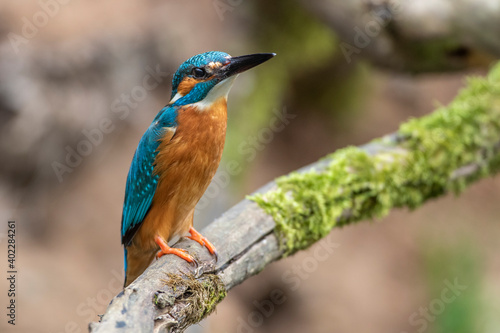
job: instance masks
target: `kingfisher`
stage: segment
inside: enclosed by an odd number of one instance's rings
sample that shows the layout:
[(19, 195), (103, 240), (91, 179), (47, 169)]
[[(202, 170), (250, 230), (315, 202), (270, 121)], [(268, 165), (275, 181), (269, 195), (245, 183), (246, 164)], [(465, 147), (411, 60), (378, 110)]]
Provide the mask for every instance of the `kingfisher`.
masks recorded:
[(125, 287), (135, 280), (149, 265), (153, 260), (167, 254), (174, 254), (191, 263), (196, 263), (195, 259), (187, 251), (169, 246), (168, 242), (175, 237), (190, 234), (189, 238), (204, 246), (213, 255), (217, 256), (215, 247), (193, 227), (194, 208), (209, 185), (219, 165), (225, 141), (227, 121), (227, 96), (235, 78), (241, 73), (274, 57), (276, 53), (262, 53), (233, 57), (226, 53), (217, 51), (212, 51), (199, 54), (187, 60), (181, 65), (173, 76), (171, 98), (168, 104), (160, 110), (142, 137), (133, 157), (127, 178), (121, 225), (121, 240), (124, 247)]

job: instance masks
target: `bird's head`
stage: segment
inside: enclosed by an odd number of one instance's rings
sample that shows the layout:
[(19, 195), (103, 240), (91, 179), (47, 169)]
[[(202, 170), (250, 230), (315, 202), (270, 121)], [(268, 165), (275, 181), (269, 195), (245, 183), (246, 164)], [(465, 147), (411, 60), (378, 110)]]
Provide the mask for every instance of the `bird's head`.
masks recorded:
[(263, 53), (232, 57), (227, 53), (215, 51), (211, 51), (194, 56), (183, 63), (179, 68), (174, 75), (172, 85), (171, 105), (185, 105), (204, 101), (208, 105), (222, 97), (226, 98), (235, 77), (240, 73), (258, 65), (272, 58), (276, 54), (272, 53)]

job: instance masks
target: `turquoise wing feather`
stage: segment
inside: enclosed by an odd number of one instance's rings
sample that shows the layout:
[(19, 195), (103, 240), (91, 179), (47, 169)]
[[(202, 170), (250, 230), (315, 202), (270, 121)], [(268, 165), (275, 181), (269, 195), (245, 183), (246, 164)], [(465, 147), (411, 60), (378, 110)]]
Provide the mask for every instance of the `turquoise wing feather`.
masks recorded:
[(167, 131), (175, 131), (176, 127), (175, 119), (176, 117), (176, 107), (167, 106), (160, 111), (144, 134), (140, 141), (133, 158), (127, 179), (122, 217), (121, 229), (122, 243), (126, 246), (130, 245), (131, 241), (141, 225), (151, 205), (156, 189), (159, 177), (154, 171), (154, 164), (160, 140), (164, 136)]

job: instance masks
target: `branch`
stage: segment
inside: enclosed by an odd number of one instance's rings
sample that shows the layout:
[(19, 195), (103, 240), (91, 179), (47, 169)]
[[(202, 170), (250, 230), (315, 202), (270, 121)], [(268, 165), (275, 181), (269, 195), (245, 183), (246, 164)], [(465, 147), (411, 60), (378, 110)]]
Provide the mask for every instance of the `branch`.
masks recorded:
[(91, 323), (90, 332), (180, 332), (210, 314), (230, 289), (259, 272), (272, 262), (309, 246), (327, 234), (334, 227), (386, 214), (392, 209), (398, 207), (416, 208), (428, 200), (451, 191), (459, 192), (476, 180), (499, 172), (500, 166), (500, 63), (486, 79), (473, 79), (452, 103), (421, 119), (414, 119), (402, 125), (399, 131), (358, 148), (341, 149), (327, 158), (268, 184), (257, 192), (250, 200), (245, 199), (228, 211), (201, 232), (213, 242), (220, 253), (217, 263), (198, 243), (183, 239), (175, 246), (187, 250), (198, 259), (200, 266), (195, 268), (176, 256), (165, 256), (155, 262), (135, 281), (114, 298), (99, 323)]
[(301, 0), (302, 4), (321, 19), (337, 33), (341, 40), (340, 47), (347, 61), (367, 58), (378, 66), (406, 72), (451, 71), (476, 66), (487, 66), (489, 62), (500, 57), (500, 41), (497, 37), (500, 33), (500, 7), (491, 5), (491, 1), (487, 0), (417, 0)]

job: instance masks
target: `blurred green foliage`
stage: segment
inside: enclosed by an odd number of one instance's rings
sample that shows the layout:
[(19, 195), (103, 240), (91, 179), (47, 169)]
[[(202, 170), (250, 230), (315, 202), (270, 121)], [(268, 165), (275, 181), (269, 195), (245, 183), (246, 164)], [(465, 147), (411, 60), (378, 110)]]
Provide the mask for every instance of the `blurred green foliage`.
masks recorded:
[[(367, 66), (348, 66), (338, 51), (338, 40), (333, 31), (316, 17), (307, 11), (297, 2), (279, 0), (271, 2), (258, 1), (254, 4), (255, 16), (259, 20), (253, 21), (254, 49), (264, 52), (276, 52), (277, 56), (264, 66), (256, 70), (254, 85), (246, 98), (238, 103), (237, 111), (230, 114), (224, 160), (238, 161), (242, 166), (247, 167), (251, 161), (244, 160), (241, 145), (250, 137), (256, 135), (260, 129), (269, 128), (272, 117), (284, 108), (289, 112), (296, 115), (314, 110), (328, 114), (330, 118), (338, 120), (338, 114), (349, 114), (353, 116), (355, 110), (359, 110), (363, 94), (366, 90), (366, 78)], [(294, 121), (300, 122), (300, 117)]]
[[(471, 243), (470, 236), (462, 238), (449, 243), (443, 244), (443, 240), (432, 240), (428, 238), (423, 244), (424, 274), (428, 287), (429, 311), (432, 311), (432, 303), (441, 301), (445, 309), (441, 312), (430, 313), (433, 319), (429, 324), (428, 333), (468, 333), (481, 331), (480, 324), (486, 305), (482, 304), (481, 297), (481, 281), (484, 275), (482, 267), (481, 255), (478, 244)], [(452, 291), (445, 292), (448, 285), (456, 283), (465, 288), (455, 296)], [(443, 293), (448, 297), (452, 295), (452, 300), (448, 301)]]

